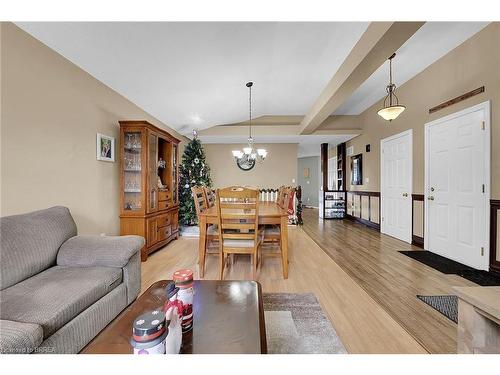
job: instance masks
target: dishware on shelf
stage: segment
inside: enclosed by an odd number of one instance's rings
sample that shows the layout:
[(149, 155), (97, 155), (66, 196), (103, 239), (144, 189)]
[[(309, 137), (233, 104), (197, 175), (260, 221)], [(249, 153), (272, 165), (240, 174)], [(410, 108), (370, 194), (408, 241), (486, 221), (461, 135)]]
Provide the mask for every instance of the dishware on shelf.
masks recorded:
[(132, 144), (132, 136), (129, 132), (129, 134), (127, 134), (127, 141), (125, 145), (125, 149), (126, 148), (130, 149)]

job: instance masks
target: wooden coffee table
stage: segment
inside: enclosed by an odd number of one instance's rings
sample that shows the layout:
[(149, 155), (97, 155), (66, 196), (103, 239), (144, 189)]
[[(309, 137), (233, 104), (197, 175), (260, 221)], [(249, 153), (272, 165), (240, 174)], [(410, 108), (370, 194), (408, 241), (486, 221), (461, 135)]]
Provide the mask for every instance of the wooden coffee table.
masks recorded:
[[(193, 304), (194, 318), (193, 330), (183, 335), (182, 354), (262, 354), (267, 353), (267, 349), (262, 294), (260, 284), (254, 281), (202, 281), (194, 281), (194, 300)], [(166, 299), (165, 288), (169, 281), (165, 280), (154, 283), (86, 346), (80, 353), (87, 354), (129, 354), (133, 352), (130, 342), (133, 320), (142, 313), (162, 307)]]

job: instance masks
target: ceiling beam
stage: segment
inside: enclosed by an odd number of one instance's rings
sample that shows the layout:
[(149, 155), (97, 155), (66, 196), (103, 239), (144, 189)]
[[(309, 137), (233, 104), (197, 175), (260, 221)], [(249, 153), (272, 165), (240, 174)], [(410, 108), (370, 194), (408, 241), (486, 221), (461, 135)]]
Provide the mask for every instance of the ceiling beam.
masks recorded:
[(368, 27), (335, 74), (310, 109), (301, 122), (300, 134), (310, 134), (316, 130), (325, 119), (329, 116), (367, 79), (425, 23), (423, 22), (372, 22)]

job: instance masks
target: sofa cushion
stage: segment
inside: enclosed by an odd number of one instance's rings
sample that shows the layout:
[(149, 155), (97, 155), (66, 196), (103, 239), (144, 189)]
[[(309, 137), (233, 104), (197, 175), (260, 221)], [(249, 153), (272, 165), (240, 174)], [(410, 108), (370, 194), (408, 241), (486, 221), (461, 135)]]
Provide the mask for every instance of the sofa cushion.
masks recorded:
[(7, 354), (26, 354), (31, 353), (42, 343), (43, 337), (43, 331), (40, 325), (28, 323), (23, 323), (7, 320), (0, 320), (0, 353)]
[(122, 277), (122, 270), (118, 268), (98, 267), (79, 268), (71, 267), (55, 266), (37, 275), (23, 281), (0, 292), (0, 318), (14, 321), (39, 324), (42, 328), (44, 338), (48, 337), (99, 299), (108, 293), (121, 283)]
[(64, 266), (87, 267), (95, 266), (116, 267), (122, 268), (127, 264), (132, 256), (139, 252), (146, 242), (143, 237), (133, 235), (123, 236), (80, 235), (71, 238), (62, 245), (57, 256), (57, 265)]
[(55, 264), (58, 250), (65, 241), (77, 234), (76, 226), (68, 208), (58, 206), (26, 214), (4, 217), (0, 219), (0, 291), (43, 271)]

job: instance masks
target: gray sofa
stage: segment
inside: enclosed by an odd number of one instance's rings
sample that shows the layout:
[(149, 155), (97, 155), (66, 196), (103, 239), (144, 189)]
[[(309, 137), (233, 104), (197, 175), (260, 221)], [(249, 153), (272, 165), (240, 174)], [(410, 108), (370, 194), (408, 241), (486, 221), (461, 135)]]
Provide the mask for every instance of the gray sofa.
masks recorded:
[(77, 235), (77, 228), (69, 210), (64, 207), (54, 207), (26, 214), (0, 218), (1, 241), (0, 259), (0, 353), (77, 353), (129, 304), (137, 297), (140, 290), (140, 250), (144, 245), (144, 238), (137, 236), (106, 237)]

